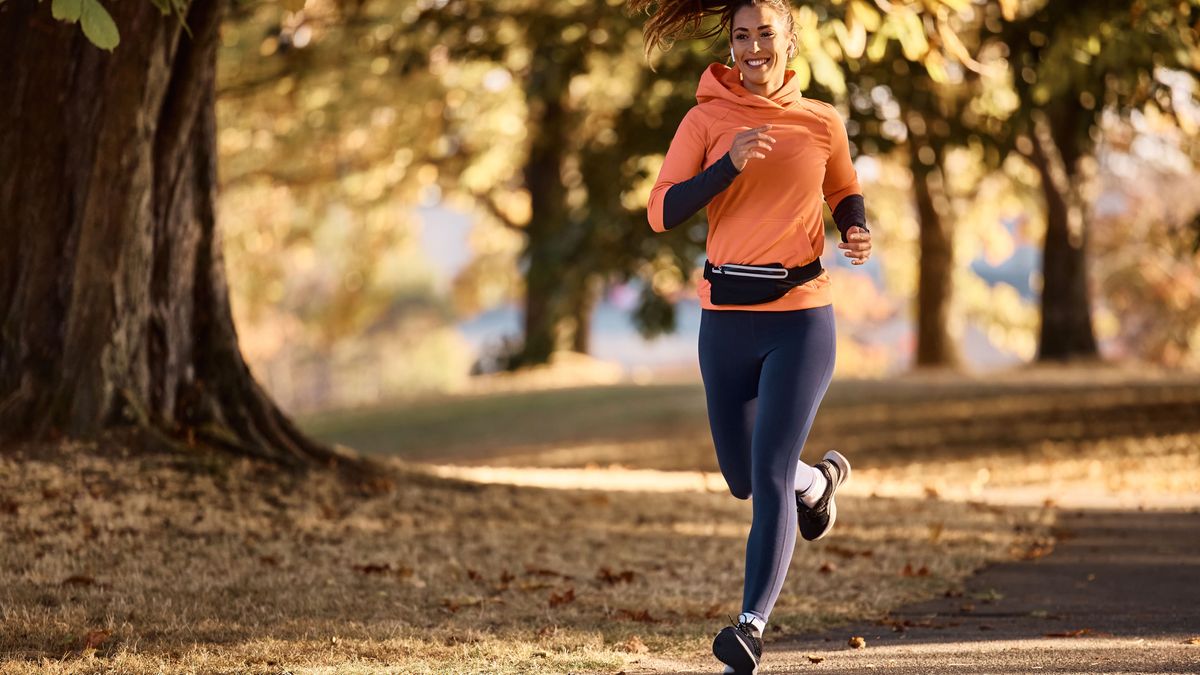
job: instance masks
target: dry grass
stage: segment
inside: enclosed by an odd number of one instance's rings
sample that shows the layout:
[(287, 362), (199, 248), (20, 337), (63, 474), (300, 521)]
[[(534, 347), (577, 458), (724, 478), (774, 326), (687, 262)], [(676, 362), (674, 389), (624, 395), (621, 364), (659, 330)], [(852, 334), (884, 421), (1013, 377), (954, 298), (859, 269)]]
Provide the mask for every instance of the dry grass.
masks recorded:
[[(393, 489), (371, 493), (346, 485), (327, 475), (287, 476), (253, 463), (122, 455), (120, 448), (67, 444), (0, 458), (0, 673), (48, 672), (603, 673), (716, 669), (708, 650), (712, 634), (740, 609), (745, 538), (751, 506), (725, 494), (593, 492), (469, 484), (399, 471)], [(814, 545), (800, 541), (766, 640), (847, 620), (874, 617), (904, 602), (944, 592), (987, 561), (1007, 559), (1042, 537), (1054, 514), (1046, 510), (993, 508), (927, 499), (841, 499), (836, 534)], [(820, 597), (819, 611), (805, 596)]]

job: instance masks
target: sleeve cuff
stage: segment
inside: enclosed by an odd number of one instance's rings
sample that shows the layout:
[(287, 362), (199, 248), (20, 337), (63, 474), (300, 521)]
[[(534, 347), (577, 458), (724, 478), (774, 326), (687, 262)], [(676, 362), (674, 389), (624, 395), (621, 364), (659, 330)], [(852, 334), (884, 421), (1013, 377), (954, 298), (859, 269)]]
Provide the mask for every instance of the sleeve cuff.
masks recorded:
[(853, 194), (842, 199), (833, 213), (833, 218), (841, 235), (841, 240), (844, 244), (847, 240), (847, 232), (849, 228), (856, 225), (870, 232), (865, 223), (865, 206), (862, 194)]

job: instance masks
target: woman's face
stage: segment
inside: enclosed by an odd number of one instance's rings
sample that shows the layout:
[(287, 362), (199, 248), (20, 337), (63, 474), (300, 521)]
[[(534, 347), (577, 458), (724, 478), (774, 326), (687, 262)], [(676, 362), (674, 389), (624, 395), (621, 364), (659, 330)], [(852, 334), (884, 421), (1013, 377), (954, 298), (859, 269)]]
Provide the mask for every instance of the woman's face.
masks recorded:
[(741, 72), (743, 79), (758, 84), (782, 81), (789, 57), (788, 48), (792, 41), (787, 31), (787, 17), (770, 6), (753, 5), (740, 8), (735, 14), (732, 25), (731, 40), (736, 66)]

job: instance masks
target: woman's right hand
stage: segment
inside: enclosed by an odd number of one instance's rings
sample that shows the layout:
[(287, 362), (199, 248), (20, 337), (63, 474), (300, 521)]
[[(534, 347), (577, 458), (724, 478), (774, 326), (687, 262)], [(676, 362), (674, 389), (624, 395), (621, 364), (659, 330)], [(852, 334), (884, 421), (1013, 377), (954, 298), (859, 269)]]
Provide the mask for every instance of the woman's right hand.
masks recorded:
[(744, 169), (749, 160), (755, 158), (764, 159), (766, 155), (773, 147), (775, 139), (765, 133), (772, 127), (771, 123), (741, 132), (736, 135), (729, 152), (732, 161), (736, 169), (740, 172)]

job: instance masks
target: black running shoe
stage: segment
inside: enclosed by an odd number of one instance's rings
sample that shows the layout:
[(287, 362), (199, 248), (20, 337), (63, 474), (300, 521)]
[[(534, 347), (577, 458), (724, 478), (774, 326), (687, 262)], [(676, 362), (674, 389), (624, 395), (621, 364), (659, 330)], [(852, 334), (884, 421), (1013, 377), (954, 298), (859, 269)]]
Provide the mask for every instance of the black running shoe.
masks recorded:
[(795, 494), (797, 509), (799, 530), (804, 540), (813, 541), (820, 539), (829, 532), (836, 520), (836, 507), (834, 496), (837, 489), (848, 480), (851, 470), (848, 460), (840, 453), (834, 450), (829, 450), (822, 461), (816, 464), (815, 468), (822, 472), (827, 482), (825, 492), (811, 508), (802, 501), (800, 491)]
[(753, 634), (753, 625), (746, 622), (736, 622), (730, 617), (731, 626), (723, 628), (713, 640), (713, 653), (715, 657), (730, 668), (737, 675), (755, 675), (762, 656), (762, 639)]

